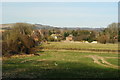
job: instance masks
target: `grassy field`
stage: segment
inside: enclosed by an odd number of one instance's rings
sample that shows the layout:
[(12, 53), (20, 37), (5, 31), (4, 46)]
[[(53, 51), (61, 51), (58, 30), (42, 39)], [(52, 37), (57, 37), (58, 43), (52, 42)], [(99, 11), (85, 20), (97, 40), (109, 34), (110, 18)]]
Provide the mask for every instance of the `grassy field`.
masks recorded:
[(80, 49), (78, 48), (85, 49), (100, 49), (103, 50), (101, 49), (106, 50), (118, 50), (118, 44), (103, 44), (97, 43), (99, 44), (91, 43), (85, 43), (71, 42), (48, 42), (51, 44), (44, 45), (43, 43), (43, 47), (48, 48), (75, 48)]
[[(8, 58), (3, 60), (3, 78), (117, 78), (119, 77), (118, 72), (118, 54), (110, 53), (91, 53), (93, 52), (85, 53), (85, 52), (83, 53), (79, 51), (65, 50), (46, 50), (44, 49), (41, 51), (36, 52), (42, 55), (38, 56), (34, 56), (36, 55), (14, 57)], [(75, 43), (75, 45), (72, 43), (70, 44), (61, 44), (57, 42), (58, 43), (44, 44), (44, 47), (50, 47), (53, 45), (57, 44), (56, 48), (57, 47), (62, 47), (62, 45), (64, 45), (63, 47), (67, 48), (72, 47), (75, 47), (80, 48), (77, 46), (79, 45)], [(110, 49), (110, 46), (107, 48), (107, 45), (103, 48)], [(112, 46), (111, 46), (111, 50), (112, 48), (116, 49)], [(66, 47), (67, 45), (71, 45), (71, 46)], [(84, 46), (87, 45), (86, 43)], [(113, 45), (111, 44), (110, 44), (109, 45)], [(95, 47), (98, 48), (100, 47)], [(98, 46), (98, 44), (96, 45)], [(94, 46), (93, 47), (95, 48)], [(101, 49), (102, 47), (100, 48)], [(73, 46), (72, 45), (73, 44)]]

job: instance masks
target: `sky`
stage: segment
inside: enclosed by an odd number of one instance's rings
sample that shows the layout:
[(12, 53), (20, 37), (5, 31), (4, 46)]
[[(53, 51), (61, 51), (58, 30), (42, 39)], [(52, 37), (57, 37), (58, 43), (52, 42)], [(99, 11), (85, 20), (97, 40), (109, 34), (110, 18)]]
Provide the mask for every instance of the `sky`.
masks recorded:
[(3, 2), (119, 2), (119, 0), (0, 0)]
[[(23, 22), (27, 23), (38, 24), (49, 25), (57, 27), (86, 27), (95, 28), (106, 27), (110, 24), (114, 22), (118, 22), (118, 3), (116, 2), (3, 2), (2, 5), (2, 21), (0, 21), (0, 24), (14, 23), (19, 22)], [(1, 3), (0, 5), (1, 7)]]

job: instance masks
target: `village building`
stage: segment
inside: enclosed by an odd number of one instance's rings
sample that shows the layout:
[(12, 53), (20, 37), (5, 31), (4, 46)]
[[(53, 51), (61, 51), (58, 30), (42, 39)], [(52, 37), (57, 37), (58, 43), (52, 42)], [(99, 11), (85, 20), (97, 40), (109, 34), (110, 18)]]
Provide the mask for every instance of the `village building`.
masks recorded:
[(90, 43), (87, 41), (83, 42), (86, 43)]
[(6, 31), (1, 29), (0, 30), (1, 33)]
[(39, 41), (39, 39), (38, 35), (40, 35), (40, 32), (37, 30), (33, 30), (32, 35), (31, 33), (32, 38), (36, 41)]
[(35, 35), (34, 34), (33, 38), (35, 41), (39, 41), (38, 37)]
[(73, 36), (72, 35), (68, 35), (70, 36), (66, 37), (66, 41), (73, 41)]
[(51, 34), (51, 38), (52, 37), (56, 40), (62, 38), (62, 35), (60, 34)]
[(99, 43), (97, 41), (93, 41), (90, 43)]

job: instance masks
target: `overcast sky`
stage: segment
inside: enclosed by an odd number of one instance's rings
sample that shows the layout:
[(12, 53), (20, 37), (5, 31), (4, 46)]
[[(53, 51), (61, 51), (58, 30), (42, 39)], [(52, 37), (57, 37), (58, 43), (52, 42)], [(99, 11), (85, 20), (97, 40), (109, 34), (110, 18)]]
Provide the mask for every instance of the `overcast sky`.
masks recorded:
[(113, 22), (117, 22), (118, 16), (118, 3), (116, 2), (30, 2), (8, 2), (6, 3), (2, 3), (2, 20), (0, 24), (5, 23), (9, 23), (24, 22), (31, 23), (48, 25), (60, 27), (107, 27), (107, 25), (113, 23)]

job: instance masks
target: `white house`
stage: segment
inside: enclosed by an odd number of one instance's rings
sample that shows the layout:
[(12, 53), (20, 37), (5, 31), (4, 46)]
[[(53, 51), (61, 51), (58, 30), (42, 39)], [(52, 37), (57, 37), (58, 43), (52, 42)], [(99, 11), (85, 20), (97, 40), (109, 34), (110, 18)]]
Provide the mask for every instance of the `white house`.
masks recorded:
[(92, 41), (94, 42), (90, 42), (93, 43), (99, 43), (96, 41)]
[(61, 38), (63, 36), (60, 34), (52, 34), (51, 36), (55, 39)]
[(86, 43), (90, 43), (87, 41), (83, 42)]

